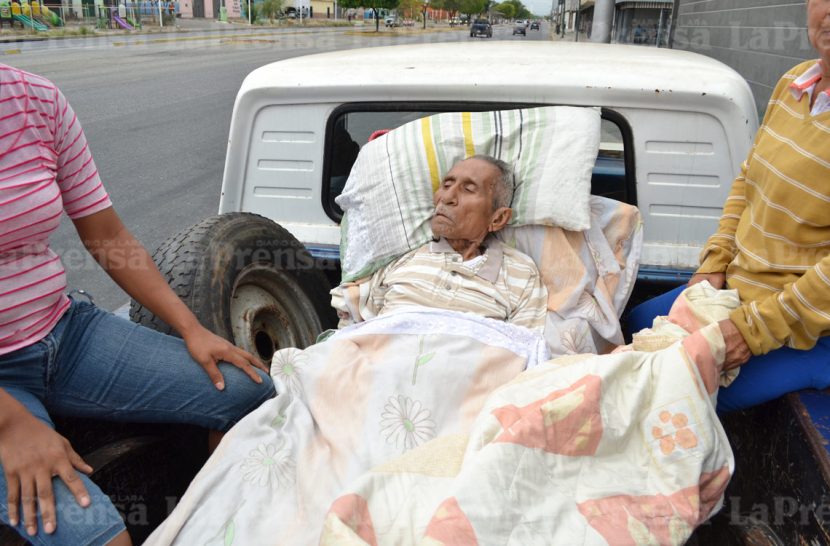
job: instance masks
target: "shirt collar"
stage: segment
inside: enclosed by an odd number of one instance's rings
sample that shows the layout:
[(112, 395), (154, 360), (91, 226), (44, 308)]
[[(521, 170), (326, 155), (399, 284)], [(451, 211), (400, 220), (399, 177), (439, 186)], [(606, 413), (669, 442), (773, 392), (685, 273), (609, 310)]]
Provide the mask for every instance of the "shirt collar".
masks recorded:
[(790, 84), (789, 88), (794, 98), (799, 102), (806, 92), (811, 96), (816, 83), (821, 77), (822, 73), (821, 62), (819, 59), (816, 63)]
[[(492, 283), (496, 282), (502, 264), (503, 256), (503, 250), (501, 242), (493, 236), (488, 236), (483, 243), (486, 248), (484, 253), (485, 259), (483, 263), (475, 270), (475, 275)], [(451, 253), (458, 254), (451, 246), (447, 240), (443, 237), (436, 241), (431, 241), (429, 249), (431, 253)], [(464, 267), (460, 261), (458, 265)]]

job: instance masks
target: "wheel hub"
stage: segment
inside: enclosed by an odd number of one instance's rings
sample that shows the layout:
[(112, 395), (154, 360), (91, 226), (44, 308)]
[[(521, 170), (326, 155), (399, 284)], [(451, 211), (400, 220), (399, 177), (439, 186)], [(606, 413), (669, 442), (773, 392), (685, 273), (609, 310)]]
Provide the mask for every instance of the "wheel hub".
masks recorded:
[(320, 326), (314, 310), (304, 293), (288, 275), (270, 265), (254, 264), (242, 271), (238, 277), (230, 303), (231, 326), (235, 343), (268, 363), (275, 352), (283, 348), (292, 347), (304, 348), (315, 341), (308, 332), (320, 332)]

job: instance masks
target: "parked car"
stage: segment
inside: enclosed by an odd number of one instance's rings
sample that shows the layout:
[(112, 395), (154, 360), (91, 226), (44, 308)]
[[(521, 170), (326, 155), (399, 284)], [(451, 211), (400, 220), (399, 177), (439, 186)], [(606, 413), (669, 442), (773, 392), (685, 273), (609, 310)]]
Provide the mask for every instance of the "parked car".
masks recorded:
[(402, 21), (396, 17), (386, 17), (385, 20), (385, 26), (388, 27), (398, 27), (402, 26)]
[(523, 21), (516, 21), (516, 22), (513, 27), (512, 35), (516, 35), (518, 34), (525, 35), (526, 37), (527, 27)]
[(536, 30), (539, 31), (541, 26), (540, 21), (536, 20), (535, 20), (531, 22), (529, 27), (531, 31), (532, 30)]
[[(166, 279), (206, 326), (268, 361), (275, 350), (291, 346), (304, 347), (337, 321), (328, 305), (328, 288), (339, 281), (340, 210), (335, 202), (360, 148), (375, 130), (393, 128), (423, 116), (442, 111), (513, 109), (524, 106), (556, 104), (601, 108), (603, 141), (593, 171), (591, 192), (639, 206), (644, 222), (644, 248), (632, 302), (687, 281), (696, 266), (698, 254), (708, 235), (714, 232), (732, 180), (751, 145), (758, 123), (753, 96), (746, 82), (735, 71), (709, 58), (687, 52), (598, 44), (508, 42), (480, 44), (436, 43), (334, 52), (284, 60), (257, 69), (244, 80), (234, 105), (218, 213), (169, 238), (153, 255)], [(806, 391), (724, 419), (738, 463), (722, 514), (695, 534), (690, 544), (824, 544), (830, 530), (826, 517), (830, 460), (824, 435), (829, 395)], [(197, 441), (172, 441), (182, 437), (176, 430), (164, 439), (142, 430), (140, 439), (108, 442), (93, 434), (86, 446), (72, 442), (83, 456), (92, 449), (98, 458), (85, 457), (97, 470), (107, 492), (145, 509), (138, 517), (124, 517), (135, 541), (170, 510), (165, 500), (181, 494), (170, 491), (173, 481), (187, 483), (198, 469)], [(167, 325), (133, 302), (131, 319), (163, 331)], [(127, 467), (116, 463), (124, 458), (142, 463)], [(363, 62), (370, 51), (373, 63)]]
[(491, 23), (485, 19), (476, 19), (473, 23), (470, 28), (470, 37), (483, 36), (491, 39), (493, 31)]

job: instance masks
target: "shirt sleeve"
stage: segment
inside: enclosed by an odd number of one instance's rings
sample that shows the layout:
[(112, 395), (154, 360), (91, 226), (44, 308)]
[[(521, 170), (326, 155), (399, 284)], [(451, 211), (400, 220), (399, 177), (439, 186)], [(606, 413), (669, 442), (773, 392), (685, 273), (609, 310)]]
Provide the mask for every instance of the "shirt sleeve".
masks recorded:
[[(700, 265), (696, 273), (724, 273), (736, 254), (735, 232), (742, 214), (746, 206), (745, 193), (745, 180), (749, 159), (743, 162), (739, 174), (733, 182), (729, 196), (725, 203), (717, 232), (708, 239), (700, 256)], [(750, 157), (754, 152), (750, 150)]]
[(533, 275), (529, 278), (523, 290), (516, 307), (508, 318), (507, 322), (528, 328), (540, 334), (543, 334), (545, 325), (547, 310), (547, 291), (545, 287), (542, 283), (538, 271), (534, 271)]
[(700, 255), (700, 266), (696, 273), (723, 273), (734, 258), (737, 252), (735, 235), (738, 224), (746, 206), (745, 192), (746, 176), (751, 164), (757, 142), (761, 135), (764, 127), (777, 106), (777, 98), (783, 92), (788, 92), (789, 79), (782, 77), (777, 84), (767, 108), (761, 125), (755, 135), (752, 146), (746, 160), (742, 163), (740, 172), (733, 182), (729, 195), (724, 205), (717, 232), (709, 238)]
[(339, 319), (338, 329), (376, 317), (382, 310), (387, 287), (383, 282), (385, 276), (392, 264), (382, 268), (369, 277), (341, 284), (330, 291), (331, 299), (331, 304), (337, 313)]
[(805, 273), (795, 282), (785, 286), (782, 292), (757, 301), (746, 303), (731, 313), (730, 318), (736, 325), (754, 355), (765, 354), (786, 344), (792, 335), (792, 327), (797, 324), (812, 337), (816, 339), (830, 331), (830, 275), (830, 257), (825, 257)]
[[(730, 318), (736, 325), (753, 354), (758, 355), (765, 354), (788, 343), (793, 333), (793, 327), (796, 323), (810, 336), (817, 339), (830, 330), (830, 257), (825, 257), (808, 270), (795, 282), (784, 286), (780, 293), (771, 295), (761, 300), (745, 303), (730, 314)], [(776, 107), (777, 99), (781, 93), (789, 92), (790, 79), (782, 78), (778, 83), (768, 106), (764, 120), (765, 124), (771, 112)], [(804, 63), (790, 72), (796, 73), (808, 63)]]
[(100, 178), (81, 125), (72, 108), (62, 93), (56, 87), (55, 92), (55, 109), (54, 149), (56, 156), (56, 180), (61, 192), (64, 210), (70, 218), (75, 219), (90, 215), (113, 206)]

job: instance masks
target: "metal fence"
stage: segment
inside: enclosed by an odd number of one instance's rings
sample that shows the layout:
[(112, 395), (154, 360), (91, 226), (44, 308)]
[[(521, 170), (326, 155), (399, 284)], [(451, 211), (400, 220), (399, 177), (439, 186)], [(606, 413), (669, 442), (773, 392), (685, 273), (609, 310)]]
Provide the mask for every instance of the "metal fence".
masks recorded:
[(172, 2), (165, 0), (146, 0), (130, 2), (122, 2), (116, 6), (103, 6), (84, 2), (79, 5), (41, 5), (36, 2), (20, 4), (14, 1), (6, 5), (0, 0), (0, 28), (7, 26), (37, 33), (60, 28), (74, 29), (83, 28), (134, 30), (148, 24), (155, 25), (172, 25), (181, 12), (179, 2)]

